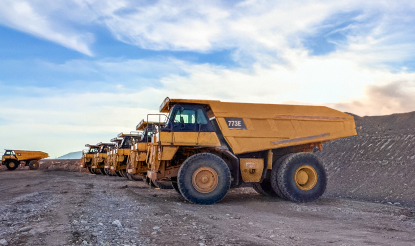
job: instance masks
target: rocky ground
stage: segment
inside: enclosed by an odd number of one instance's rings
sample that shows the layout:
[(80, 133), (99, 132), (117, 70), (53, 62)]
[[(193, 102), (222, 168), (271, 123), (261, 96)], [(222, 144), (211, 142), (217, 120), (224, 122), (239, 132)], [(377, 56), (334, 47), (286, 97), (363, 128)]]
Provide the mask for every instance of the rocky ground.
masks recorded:
[(287, 245), (412, 245), (415, 240), (415, 213), (414, 208), (331, 198), (322, 198), (313, 203), (299, 204), (262, 196), (255, 193), (252, 188), (243, 188), (231, 190), (225, 198), (218, 204), (207, 206), (194, 205), (187, 202), (173, 190), (162, 190), (151, 188), (141, 182), (129, 181), (123, 178), (89, 174), (84, 172), (73, 172), (51, 171), (47, 169), (33, 171), (19, 169), (15, 171), (0, 171), (0, 245), (274, 245), (278, 244)]

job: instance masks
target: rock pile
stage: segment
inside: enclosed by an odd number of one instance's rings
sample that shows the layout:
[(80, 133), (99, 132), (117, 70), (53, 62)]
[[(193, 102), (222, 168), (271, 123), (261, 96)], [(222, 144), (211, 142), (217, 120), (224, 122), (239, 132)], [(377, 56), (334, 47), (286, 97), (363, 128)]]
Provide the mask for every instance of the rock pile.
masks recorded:
[(394, 204), (400, 204), (414, 206), (415, 202), (414, 196), (415, 191), (415, 141), (415, 112), (410, 113), (396, 114), (385, 116), (360, 117), (354, 115), (358, 134), (357, 136), (347, 138), (338, 140), (325, 144), (323, 150), (317, 154), (322, 158), (326, 165), (329, 179), (327, 190), (325, 195), (329, 197), (340, 197)]

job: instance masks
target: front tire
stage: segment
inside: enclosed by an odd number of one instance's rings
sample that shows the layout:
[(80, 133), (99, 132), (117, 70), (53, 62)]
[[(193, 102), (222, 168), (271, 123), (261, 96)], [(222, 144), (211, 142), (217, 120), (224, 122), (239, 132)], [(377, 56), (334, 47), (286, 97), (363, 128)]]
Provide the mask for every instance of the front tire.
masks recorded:
[(139, 175), (135, 175), (133, 174), (127, 173), (127, 177), (129, 180), (136, 181), (143, 181), (143, 177)]
[(296, 154), (291, 154), (286, 157), (279, 166), (273, 167), (271, 174), (271, 183), (274, 189), (279, 189), (287, 200), (297, 202), (311, 202), (319, 198), (325, 191), (327, 184), (327, 177), (324, 165), (322, 161), (318, 157), (311, 153), (294, 153)]
[(107, 175), (106, 171), (105, 173), (105, 168), (101, 168), (99, 169), (101, 174), (103, 175)]
[(29, 169), (32, 170), (37, 170), (39, 167), (39, 162), (37, 160), (33, 160), (29, 162)]
[(18, 161), (14, 160), (10, 160), (6, 162), (6, 166), (8, 170), (13, 170), (17, 169), (17, 168), (19, 165)]
[(180, 188), (179, 190), (178, 183), (176, 182), (172, 182), (172, 186), (177, 193), (181, 195)]
[(223, 199), (230, 187), (231, 183), (231, 175), (228, 165), (219, 157), (210, 153), (199, 153), (187, 158), (185, 162), (180, 167), (177, 180), (180, 192), (185, 199), (195, 204), (207, 205), (216, 203)]
[(101, 173), (100, 169), (96, 168), (91, 168), (91, 170), (92, 170), (94, 174), (98, 175), (102, 174)]

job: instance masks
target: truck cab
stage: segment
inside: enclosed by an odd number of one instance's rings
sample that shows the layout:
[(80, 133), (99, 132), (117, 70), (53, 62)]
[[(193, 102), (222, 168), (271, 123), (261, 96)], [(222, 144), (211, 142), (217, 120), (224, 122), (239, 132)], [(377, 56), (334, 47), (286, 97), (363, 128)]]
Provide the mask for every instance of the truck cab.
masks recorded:
[(91, 168), (93, 162), (94, 156), (99, 150), (99, 146), (95, 145), (86, 144), (85, 147), (89, 148), (87, 149), (89, 150), (83, 151), (83, 153), (81, 161), (81, 168), (87, 168), (89, 172), (93, 173)]
[(131, 152), (131, 147), (137, 142), (138, 142), (141, 137), (138, 133), (120, 133), (116, 138), (120, 140), (116, 149), (112, 150), (112, 154), (111, 165), (110, 164), (111, 171), (115, 172), (115, 174), (121, 177), (127, 177), (127, 173), (126, 168), (127, 170), (128, 159), (130, 158)]
[(113, 143), (103, 143), (101, 142), (97, 144), (97, 145), (99, 149), (97, 153), (94, 156), (91, 168), (93, 173), (98, 174), (104, 174), (105, 176), (105, 169), (104, 171), (105, 165), (105, 161), (108, 155), (108, 152), (115, 148), (117, 146)]

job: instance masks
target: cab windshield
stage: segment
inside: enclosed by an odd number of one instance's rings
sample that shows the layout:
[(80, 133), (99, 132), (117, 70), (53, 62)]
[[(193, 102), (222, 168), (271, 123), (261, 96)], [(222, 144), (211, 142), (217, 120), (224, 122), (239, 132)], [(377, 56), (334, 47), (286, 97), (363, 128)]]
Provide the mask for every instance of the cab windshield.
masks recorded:
[(88, 153), (97, 153), (98, 151), (98, 149), (96, 148), (90, 148)]
[(132, 140), (131, 136), (125, 136), (122, 141), (120, 145), (121, 150), (122, 149), (129, 148), (132, 146)]

